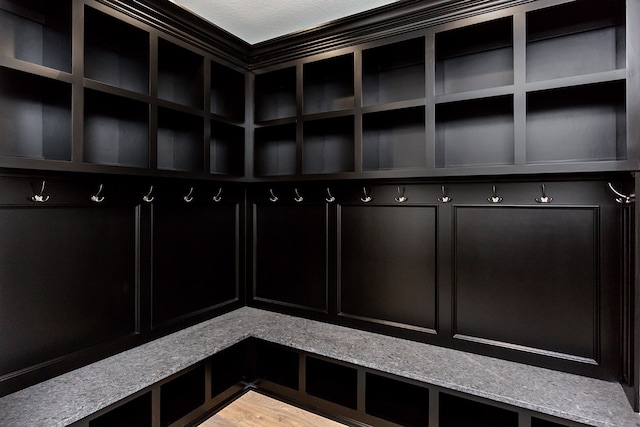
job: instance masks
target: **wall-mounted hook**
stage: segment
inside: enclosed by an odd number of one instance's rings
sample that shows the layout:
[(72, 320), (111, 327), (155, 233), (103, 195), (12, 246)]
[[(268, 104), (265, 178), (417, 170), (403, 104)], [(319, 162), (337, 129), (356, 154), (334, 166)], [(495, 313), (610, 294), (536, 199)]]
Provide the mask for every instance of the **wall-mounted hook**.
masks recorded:
[(298, 189), (297, 188), (293, 190), (295, 191), (296, 197), (294, 197), (294, 200), (299, 203), (303, 201), (304, 199), (299, 193)]
[(499, 203), (503, 201), (503, 198), (498, 196), (497, 194), (497, 190), (495, 185), (492, 186), (492, 191), (493, 195), (487, 199), (490, 203)]
[(398, 197), (395, 198), (395, 201), (401, 203), (405, 202), (409, 199), (405, 196), (405, 187), (402, 187), (402, 190), (399, 186), (397, 189), (398, 193)]
[(544, 184), (542, 184), (541, 187), (542, 194), (541, 197), (535, 199), (536, 202), (539, 203), (550, 203), (553, 199), (552, 197), (546, 196), (546, 189)]
[(363, 203), (367, 203), (372, 201), (373, 200), (371, 196), (367, 194), (367, 192), (366, 187), (363, 187), (363, 191), (364, 197), (361, 198), (361, 200)]
[(153, 186), (150, 186), (149, 192), (145, 195), (143, 197), (143, 201), (147, 203), (151, 203), (156, 198), (152, 195), (153, 191)]
[(334, 196), (331, 193), (330, 189), (328, 188), (326, 189), (327, 193), (327, 197), (324, 199), (329, 203), (331, 203), (335, 201), (336, 200)]
[(190, 189), (187, 195), (183, 196), (183, 200), (187, 203), (191, 203), (194, 199), (193, 197), (194, 187), (190, 187)]
[(446, 193), (446, 186), (442, 185), (441, 188), (442, 197), (438, 198), (438, 201), (442, 203), (448, 203), (452, 201), (452, 198), (447, 196)]
[(274, 193), (272, 189), (269, 189), (269, 192), (271, 196), (269, 199), (270, 201), (274, 203), (278, 201), (279, 199)]
[(611, 182), (607, 182), (610, 189), (615, 195), (619, 196), (619, 197), (615, 199), (617, 203), (622, 204), (630, 204), (634, 202), (635, 200), (635, 193), (629, 194), (631, 195), (626, 195), (616, 190), (613, 186)]
[(30, 200), (34, 202), (41, 203), (47, 202), (50, 198), (50, 195), (44, 195), (44, 194), (46, 183), (45, 179), (44, 181), (43, 179), (41, 188), (39, 194), (34, 194), (34, 195), (30, 197)]
[(217, 194), (212, 197), (212, 200), (217, 203), (219, 203), (222, 199), (222, 195), (221, 197), (222, 192), (222, 188), (220, 187)]
[(96, 203), (102, 203), (104, 200), (105, 199), (103, 195), (102, 197), (101, 194), (103, 190), (103, 186), (102, 182), (99, 186), (99, 188), (96, 194), (92, 195), (90, 198), (90, 200)]

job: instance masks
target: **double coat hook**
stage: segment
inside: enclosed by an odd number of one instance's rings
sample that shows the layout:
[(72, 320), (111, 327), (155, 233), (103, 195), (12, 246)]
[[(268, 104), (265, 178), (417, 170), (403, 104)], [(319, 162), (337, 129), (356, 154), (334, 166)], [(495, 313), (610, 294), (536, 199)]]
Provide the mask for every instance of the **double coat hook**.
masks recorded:
[(372, 201), (373, 200), (371, 196), (368, 194), (367, 193), (366, 187), (363, 187), (364, 198), (363, 196), (361, 199), (361, 200), (363, 203), (367, 203)]
[(446, 186), (442, 185), (441, 188), (442, 197), (438, 198), (438, 201), (442, 203), (448, 203), (452, 201), (452, 198), (446, 195)]
[(495, 203), (493, 204), (501, 203), (503, 200), (503, 198), (498, 196), (497, 194), (497, 190), (495, 185), (492, 186), (492, 191), (493, 195), (487, 199), (490, 203)]
[(102, 197), (101, 194), (103, 190), (103, 186), (102, 182), (99, 186), (99, 188), (96, 194), (92, 195), (90, 198), (90, 200), (96, 203), (102, 203), (104, 200), (105, 199), (103, 195)]
[(553, 198), (546, 195), (546, 191), (544, 183), (543, 185), (542, 183), (541, 188), (542, 193), (541, 197), (535, 199), (536, 202), (539, 203), (548, 203), (552, 202)]
[(219, 203), (222, 199), (222, 195), (221, 197), (222, 192), (222, 188), (220, 187), (217, 194), (212, 197), (212, 200), (217, 203)]
[(44, 194), (46, 183), (45, 179), (44, 181), (43, 179), (39, 194), (35, 194), (29, 198), (31, 201), (39, 203), (43, 203), (47, 202), (50, 198), (50, 195), (46, 195)]
[(152, 195), (153, 191), (153, 186), (150, 186), (149, 192), (145, 195), (143, 197), (143, 201), (147, 203), (152, 203), (155, 197)]
[(187, 203), (191, 203), (194, 199), (193, 195), (194, 189), (194, 187), (190, 187), (190, 189), (187, 195), (183, 196), (183, 200)]

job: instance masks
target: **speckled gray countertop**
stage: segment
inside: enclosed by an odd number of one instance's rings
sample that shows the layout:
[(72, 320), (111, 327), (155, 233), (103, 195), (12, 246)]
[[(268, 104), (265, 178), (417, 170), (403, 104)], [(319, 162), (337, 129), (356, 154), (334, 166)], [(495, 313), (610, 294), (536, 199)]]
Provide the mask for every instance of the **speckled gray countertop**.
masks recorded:
[(584, 377), (376, 334), (245, 307), (22, 390), (0, 399), (0, 427), (66, 426), (198, 362), (223, 349), (251, 336), (366, 367), (527, 409), (595, 426), (618, 427), (640, 427), (640, 415), (634, 413), (619, 384)]

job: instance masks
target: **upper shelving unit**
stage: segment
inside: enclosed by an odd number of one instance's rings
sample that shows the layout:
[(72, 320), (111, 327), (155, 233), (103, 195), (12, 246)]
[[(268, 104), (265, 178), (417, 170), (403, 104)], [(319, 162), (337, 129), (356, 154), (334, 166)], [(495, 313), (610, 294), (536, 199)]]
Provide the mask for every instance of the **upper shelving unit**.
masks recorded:
[(305, 63), (303, 67), (303, 114), (307, 115), (353, 109), (354, 105), (354, 59), (352, 54), (349, 54), (313, 62)]

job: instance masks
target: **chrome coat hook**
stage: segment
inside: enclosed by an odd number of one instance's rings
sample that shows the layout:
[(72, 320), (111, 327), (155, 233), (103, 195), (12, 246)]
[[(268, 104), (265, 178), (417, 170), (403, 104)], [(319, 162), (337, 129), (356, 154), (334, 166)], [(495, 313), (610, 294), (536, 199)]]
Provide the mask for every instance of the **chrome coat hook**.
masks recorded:
[(635, 193), (631, 193), (630, 195), (626, 195), (616, 190), (613, 186), (611, 182), (607, 182), (610, 189), (615, 195), (619, 196), (619, 197), (615, 199), (617, 203), (622, 204), (630, 204), (634, 202), (635, 200)]
[(499, 203), (503, 201), (503, 198), (498, 196), (497, 194), (497, 190), (495, 185), (493, 185), (492, 188), (493, 196), (488, 198), (487, 200), (492, 203)]
[(101, 194), (103, 190), (103, 186), (102, 182), (99, 186), (99, 188), (96, 194), (92, 195), (90, 198), (90, 200), (96, 203), (102, 203), (104, 200), (105, 199), (103, 195), (102, 197)]
[(452, 198), (446, 195), (446, 186), (442, 185), (441, 188), (442, 197), (438, 198), (438, 201), (442, 203), (448, 203), (452, 201)]
[(189, 193), (187, 195), (183, 196), (183, 200), (187, 203), (191, 203), (194, 200), (193, 195), (194, 187), (190, 187)]
[(324, 199), (329, 203), (331, 203), (335, 201), (336, 200), (334, 196), (331, 193), (330, 189), (328, 188), (326, 189), (327, 193), (327, 197)]
[(552, 197), (546, 196), (546, 191), (545, 186), (543, 183), (541, 186), (542, 194), (542, 196), (534, 200), (538, 203), (550, 203), (553, 199)]
[(361, 201), (365, 203), (371, 202), (373, 200), (371, 196), (367, 194), (367, 192), (366, 187), (363, 187), (364, 198), (363, 196), (361, 199)]
[(155, 197), (152, 195), (153, 191), (153, 186), (150, 186), (150, 188), (149, 192), (145, 195), (143, 197), (143, 201), (147, 203), (152, 203)]
[(217, 194), (212, 197), (212, 200), (217, 203), (219, 203), (222, 199), (222, 195), (221, 197), (222, 192), (222, 188), (220, 187)]
[(44, 194), (46, 183), (45, 179), (44, 181), (43, 179), (41, 188), (39, 194), (34, 194), (34, 195), (30, 197), (30, 200), (34, 202), (41, 203), (47, 202), (50, 198), (50, 195), (44, 195)]
[(271, 196), (269, 199), (270, 201), (274, 203), (278, 201), (279, 199), (274, 193), (272, 189), (269, 189), (269, 192)]
[(398, 197), (395, 198), (395, 201), (401, 203), (405, 202), (409, 199), (405, 196), (405, 187), (402, 187), (402, 191), (400, 187), (397, 188), (398, 193)]
[(295, 191), (296, 197), (294, 197), (294, 200), (299, 203), (303, 201), (304, 199), (299, 193), (298, 189), (297, 188), (293, 190)]

